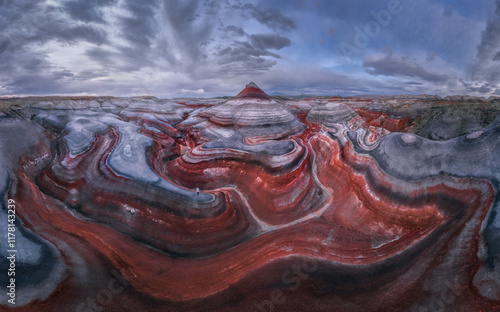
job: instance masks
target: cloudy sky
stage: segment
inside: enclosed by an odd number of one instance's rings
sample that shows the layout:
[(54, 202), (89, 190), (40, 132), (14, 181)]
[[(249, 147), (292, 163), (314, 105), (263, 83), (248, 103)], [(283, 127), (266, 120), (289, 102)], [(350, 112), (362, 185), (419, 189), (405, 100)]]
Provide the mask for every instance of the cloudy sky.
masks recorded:
[(272, 1), (220, 0), (192, 1), (154, 0), (0, 0), (0, 96), (17, 95), (83, 94), (124, 96), (153, 95), (164, 98), (179, 97), (207, 97), (236, 94), (251, 80), (269, 93), (349, 95), (362, 94), (471, 94), (485, 96), (500, 95), (500, 0), (481, 0), (473, 2), (466, 0), (276, 0)]

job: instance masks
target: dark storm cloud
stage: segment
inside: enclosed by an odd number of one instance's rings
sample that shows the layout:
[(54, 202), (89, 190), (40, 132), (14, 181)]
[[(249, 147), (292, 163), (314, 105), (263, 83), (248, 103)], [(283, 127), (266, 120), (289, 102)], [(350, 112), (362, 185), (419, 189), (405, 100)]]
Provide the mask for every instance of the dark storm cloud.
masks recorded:
[(405, 83), (405, 84), (410, 85), (416, 86), (420, 86), (425, 85), (421, 82), (410, 81), (406, 82)]
[(500, 65), (497, 60), (500, 60), (500, 0), (496, 1), (496, 9), (492, 18), (487, 22), (486, 29), (482, 32), (481, 41), (477, 49), (477, 54), (472, 73), (473, 79), (479, 79), (486, 80), (490, 82), (500, 82)]
[(291, 45), (291, 42), (289, 38), (280, 35), (274, 34), (256, 34), (250, 36), (250, 41), (253, 46), (259, 49), (272, 49), (279, 50), (283, 48)]
[(3, 31), (0, 37), (0, 87), (6, 92), (12, 94), (47, 94), (64, 91), (73, 76), (71, 69), (67, 69), (56, 66), (49, 61), (49, 53), (40, 48), (44, 44), (52, 42), (67, 46), (84, 42), (99, 45), (108, 43), (105, 31), (97, 27), (93, 27), (84, 23), (75, 25), (66, 15), (54, 7), (46, 5), (44, 1), (12, 1), (8, 2), (4, 1), (0, 7), (0, 27)]
[(0, 55), (7, 50), (10, 46), (10, 40), (7, 38), (2, 38), (4, 39), (0, 40)]
[(271, 56), (275, 58), (280, 58), (279, 54), (274, 53), (262, 48), (258, 48), (254, 46), (248, 42), (234, 42), (232, 47), (227, 47), (220, 51), (219, 51), (218, 55), (224, 57), (229, 55), (235, 58), (233, 59), (229, 59), (225, 58), (225, 59), (221, 61), (240, 61), (250, 57)]
[(101, 64), (106, 69), (111, 69), (115, 71), (135, 71), (147, 66), (152, 66), (154, 63), (154, 59), (151, 54), (151, 50), (159, 30), (161, 28), (155, 16), (159, 8), (159, 1), (138, 2), (131, 0), (124, 0), (121, 4), (127, 14), (119, 15), (111, 26), (118, 31), (118, 36), (126, 42), (122, 43), (109, 42), (107, 46), (89, 48), (84, 52), (91, 60)]
[(6, 86), (15, 93), (28, 94), (52, 94), (64, 91), (67, 86), (66, 80), (70, 73), (57, 71), (53, 72), (40, 70), (38, 66), (36, 70), (21, 72), (14, 77), (11, 77)]
[(264, 8), (264, 9), (257, 7), (252, 4), (246, 4), (244, 7), (245, 10), (249, 12), (250, 15), (262, 24), (265, 25), (274, 30), (285, 31), (289, 31), (297, 28), (295, 20), (282, 14), (282, 13), (279, 9), (271, 8)]
[(63, 79), (64, 78), (68, 77), (72, 77), (75, 75), (69, 70), (62, 70), (58, 71), (53, 71), (52, 74), (55, 80)]
[(243, 36), (246, 34), (244, 30), (240, 27), (239, 27), (232, 25), (228, 25), (230, 26), (223, 27), (222, 30), (223, 31), (231, 35), (239, 37)]
[(486, 94), (494, 91), (496, 87), (494, 84), (490, 83), (483, 83), (477, 82), (471, 83), (462, 79), (458, 81), (462, 84), (462, 88), (468, 93), (479, 93)]
[(84, 70), (78, 73), (73, 75), (74, 78), (78, 80), (83, 80), (81, 81), (90, 80), (95, 78), (99, 78), (106, 77), (109, 73), (108, 71), (99, 69), (101, 70)]
[(246, 77), (250, 76), (251, 77), (264, 72), (268, 71), (271, 67), (275, 66), (277, 62), (274, 60), (261, 57), (247, 56), (243, 57), (239, 57), (239, 59), (237, 55), (232, 55), (229, 62), (220, 61), (219, 65), (216, 70), (217, 77), (226, 79), (235, 78), (242, 76)]
[(479, 85), (475, 86), (472, 86), (466, 89), (470, 92), (474, 92), (478, 93), (487, 94), (493, 91), (494, 90), (492, 87), (485, 85)]
[[(60, 28), (56, 28), (49, 30), (48, 34), (41, 37), (40, 36), (41, 40), (45, 40), (50, 41), (51, 39), (55, 39), (64, 43), (75, 44), (79, 42), (85, 42), (92, 43), (97, 45), (101, 45), (107, 42), (107, 37), (105, 32), (99, 29), (90, 26), (80, 25), (78, 26), (65, 28), (62, 24)], [(52, 36), (48, 35), (52, 33)]]
[(131, 16), (124, 16), (119, 18), (119, 24), (123, 38), (127, 40), (130, 45), (139, 49), (144, 48), (149, 48), (154, 40), (155, 36), (158, 31), (159, 27), (155, 18), (155, 14), (158, 9), (158, 2), (156, 1), (139, 2), (135, 0), (125, 0), (125, 7), (129, 12)]
[(110, 66), (114, 64), (113, 59), (113, 58), (116, 54), (116, 53), (105, 50), (104, 49), (95, 47), (96, 48), (91, 48), (85, 51), (85, 54), (92, 60), (102, 64)]
[[(169, 37), (159, 41), (165, 52), (161, 57), (170, 62), (172, 68), (186, 72), (193, 77), (218, 75), (235, 76), (245, 73), (250, 74), (263, 72), (273, 67), (281, 56), (277, 53), (269, 50), (279, 50), (291, 45), (290, 39), (274, 33), (266, 34), (249, 34), (241, 27), (233, 24), (223, 25), (228, 21), (221, 16), (240, 16), (256, 20), (271, 30), (290, 30), (296, 27), (295, 21), (284, 15), (278, 10), (260, 9), (251, 4), (242, 4), (238, 2), (206, 1), (202, 4), (198, 1), (190, 1), (180, 2), (173, 1), (164, 3), (163, 11), (165, 23), (169, 28), (168, 33)], [(268, 16), (271, 20), (263, 20), (264, 16)], [(212, 48), (208, 48), (212, 44)]]
[(194, 21), (197, 17), (201, 17), (198, 13), (199, 8), (200, 4), (199, 1), (191, 0), (185, 1), (164, 1), (164, 14), (169, 18), (171, 23), (173, 27), (178, 27), (185, 26), (185, 23)]
[(49, 61), (47, 52), (40, 48), (43, 44), (54, 42), (67, 46), (84, 42), (99, 45), (108, 43), (106, 32), (99, 27), (94, 27), (85, 23), (74, 23), (70, 15), (66, 15), (61, 10), (47, 4), (43, 1), (20, 1), (3, 1), (0, 7), (0, 27), (3, 31), (0, 37), (0, 86), (9, 93), (50, 93), (63, 91), (74, 76), (71, 70), (55, 66)]
[(276, 64), (276, 61), (264, 57), (268, 56), (275, 58), (281, 58), (278, 54), (271, 52), (264, 48), (258, 48), (247, 42), (237, 41), (232, 44), (232, 47), (226, 47), (217, 52), (220, 65), (224, 65), (226, 71), (230, 66), (246, 68), (249, 72), (266, 70)]
[(218, 71), (224, 73), (224, 75), (235, 75), (242, 74), (246, 69), (246, 73), (255, 74), (268, 70), (277, 64), (276, 60), (281, 58), (280, 54), (269, 50), (279, 50), (291, 45), (291, 39), (277, 34), (254, 34), (247, 37), (249, 41), (233, 41), (229, 46), (219, 46), (217, 54), (218, 62), (222, 69)]
[(42, 2), (39, 2), (35, 5), (22, 5), (16, 2), (16, 5), (5, 5), (0, 8), (2, 15), (11, 17), (7, 22), (4, 29), (8, 29), (8, 33), (14, 47), (19, 47), (33, 42), (40, 43), (44, 43), (55, 40), (63, 43), (74, 44), (80, 42), (87, 42), (100, 45), (101, 44), (107, 43), (107, 36), (104, 30), (99, 27), (84, 23), (80, 24), (74, 23), (73, 19), (69, 18), (58, 9), (52, 6), (46, 5)]
[[(275, 31), (289, 31), (297, 29), (297, 22), (295, 19), (283, 14), (280, 9), (269, 7), (266, 2), (259, 5), (255, 5), (250, 3), (243, 4), (240, 0), (234, 1), (227, 0), (225, 1), (220, 1), (214, 0), (210, 1), (206, 0), (203, 5), (206, 9), (207, 14), (212, 14), (217, 15), (223, 8), (231, 11), (235, 14), (240, 14), (243, 16), (248, 16), (253, 19)], [(281, 6), (286, 3), (280, 3), (275, 6)]]
[(92, 22), (104, 24), (105, 22), (104, 15), (101, 9), (104, 7), (109, 6), (116, 3), (116, 0), (88, 0), (86, 1), (72, 0), (64, 3), (63, 6), (66, 11), (70, 16), (72, 18), (84, 22)]
[(446, 75), (431, 72), (425, 69), (414, 60), (406, 57), (397, 57), (392, 55), (392, 54), (369, 56), (365, 57), (363, 61), (363, 66), (366, 72), (372, 75), (379, 76), (396, 76), (414, 78), (419, 78), (425, 81), (432, 82), (446, 82), (450, 77)]
[(500, 51), (498, 52), (493, 56), (493, 60), (496, 61), (500, 61)]
[[(23, 0), (10, 1), (0, 0), (0, 64), (0, 88), (3, 94), (11, 94), (72, 92), (85, 90), (90, 93), (119, 88), (126, 88), (126, 84), (151, 72), (163, 74), (178, 73), (187, 80), (194, 81), (219, 77), (237, 77), (263, 73), (274, 67), (281, 58), (281, 50), (292, 45), (291, 37), (282, 34), (297, 29), (297, 21), (276, 7), (248, 4), (243, 1), (197, 1), (193, 0), (181, 1), (92, 0), (58, 0), (57, 4), (44, 0), (39, 1)], [(113, 86), (100, 84), (110, 80), (101, 79), (110, 75), (123, 78), (124, 82), (116, 81)], [(247, 27), (249, 22), (261, 25), (257, 31)], [(65, 54), (65, 48), (72, 54)]]
[[(222, 5), (221, 1), (217, 0), (205, 0), (203, 3), (203, 7), (204, 7), (207, 14), (212, 15), (216, 15), (219, 11)], [(227, 2), (226, 5), (228, 5)]]
[[(198, 14), (202, 9), (199, 1), (193, 0), (188, 1), (168, 1), (164, 3), (163, 12), (164, 21), (168, 28), (168, 36), (160, 40), (165, 51), (164, 58), (171, 63), (171, 66), (182, 67), (192, 70), (200, 62), (204, 61), (207, 57), (203, 47), (210, 42), (217, 22), (213, 17), (206, 14)], [(169, 46), (175, 46), (175, 48), (169, 48)], [(182, 53), (182, 57), (177, 56)]]

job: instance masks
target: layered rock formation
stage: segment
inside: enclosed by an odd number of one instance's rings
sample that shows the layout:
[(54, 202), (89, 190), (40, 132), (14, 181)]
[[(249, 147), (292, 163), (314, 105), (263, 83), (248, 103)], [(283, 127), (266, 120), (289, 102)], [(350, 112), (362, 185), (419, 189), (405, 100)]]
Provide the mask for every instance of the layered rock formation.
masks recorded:
[[(500, 219), (498, 201), (500, 122), (494, 101), (484, 102), (477, 108), (463, 98), (392, 98), (388, 99), (318, 98), (295, 100), (274, 99), (252, 83), (231, 99), (163, 100), (152, 98), (34, 98), (3, 100), (0, 121), (0, 190), (2, 194), (0, 221), (6, 229), (8, 198), (16, 202), (16, 311), (473, 311), (500, 311)], [(0, 254), (8, 258), (7, 236), (0, 241)], [(0, 271), (7, 273), (10, 263), (2, 260)], [(11, 309), (4, 294), (0, 306)]]

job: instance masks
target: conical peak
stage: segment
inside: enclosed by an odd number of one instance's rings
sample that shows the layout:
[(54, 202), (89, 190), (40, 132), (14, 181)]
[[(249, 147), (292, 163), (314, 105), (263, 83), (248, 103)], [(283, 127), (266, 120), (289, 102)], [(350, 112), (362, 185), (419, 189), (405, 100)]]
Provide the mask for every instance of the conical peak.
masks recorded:
[(251, 82), (235, 97), (238, 98), (255, 98), (266, 99), (270, 99), (270, 97), (263, 91), (253, 82)]
[(262, 91), (254, 82), (251, 82), (244, 87), (249, 88), (253, 88), (258, 89)]

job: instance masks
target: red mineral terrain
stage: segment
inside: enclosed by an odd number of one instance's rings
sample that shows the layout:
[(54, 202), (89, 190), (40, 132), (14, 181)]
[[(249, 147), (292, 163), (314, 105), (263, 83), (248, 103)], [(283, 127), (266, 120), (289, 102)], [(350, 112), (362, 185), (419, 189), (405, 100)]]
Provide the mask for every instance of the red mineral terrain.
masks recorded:
[[(167, 100), (153, 97), (55, 97), (4, 99), (0, 101), (0, 160), (1, 221), (15, 232), (15, 240), (1, 243), (2, 298), (0, 310), (12, 310), (8, 300), (15, 301), (15, 311), (261, 311), (500, 311), (500, 216), (497, 212), (500, 175), (500, 137), (499, 100), (468, 97), (406, 96), (359, 98), (313, 97), (306, 100), (268, 95), (252, 82), (233, 98)], [(13, 267), (13, 280), (5, 278)]]

